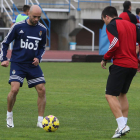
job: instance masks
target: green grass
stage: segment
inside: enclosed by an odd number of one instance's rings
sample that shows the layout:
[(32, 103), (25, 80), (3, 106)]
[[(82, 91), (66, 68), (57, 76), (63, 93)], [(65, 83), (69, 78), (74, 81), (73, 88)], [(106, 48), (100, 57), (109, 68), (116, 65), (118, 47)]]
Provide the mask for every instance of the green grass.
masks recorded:
[[(8, 84), (9, 74), (9, 67), (7, 68), (0, 67), (0, 140), (110, 140), (114, 132), (117, 127), (116, 121), (111, 111), (105, 98), (105, 90), (106, 82), (108, 75), (108, 69), (105, 70), (101, 68), (100, 63), (41, 63), (41, 67), (44, 73), (46, 81), (46, 85), (47, 102), (44, 117), (48, 115), (55, 115), (59, 119), (60, 123), (59, 129), (55, 132), (50, 133), (46, 132), (42, 129), (36, 127), (37, 119), (37, 94), (34, 88), (30, 89), (28, 87), (25, 79), (23, 86), (18, 93), (16, 102), (13, 110), (14, 114), (14, 123), (15, 127), (11, 129), (6, 127), (7, 98), (7, 95), (10, 90), (10, 85)], [(130, 107), (128, 123), (131, 129), (130, 133), (120, 139), (129, 140), (140, 140), (140, 77), (140, 73), (137, 73), (132, 83), (128, 94), (128, 98)], [(107, 64), (107, 68), (108, 68), (110, 64)]]

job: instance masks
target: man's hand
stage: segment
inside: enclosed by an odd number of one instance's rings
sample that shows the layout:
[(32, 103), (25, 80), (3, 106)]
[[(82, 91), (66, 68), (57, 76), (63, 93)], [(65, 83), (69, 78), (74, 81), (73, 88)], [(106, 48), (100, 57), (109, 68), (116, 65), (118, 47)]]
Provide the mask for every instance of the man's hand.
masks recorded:
[(1, 61), (1, 66), (6, 67), (8, 67), (9, 63), (9, 61), (3, 61), (2, 63)]
[(104, 69), (106, 69), (106, 66), (105, 68), (107, 61), (102, 60), (101, 63), (101, 67)]
[(35, 62), (31, 63), (36, 66), (39, 64), (39, 59), (38, 58), (34, 58), (33, 61)]

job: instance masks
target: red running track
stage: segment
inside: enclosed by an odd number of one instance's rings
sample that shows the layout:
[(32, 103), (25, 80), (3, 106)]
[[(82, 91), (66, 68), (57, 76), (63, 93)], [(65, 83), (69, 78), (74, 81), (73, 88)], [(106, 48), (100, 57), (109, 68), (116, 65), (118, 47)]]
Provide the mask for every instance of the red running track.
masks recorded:
[[(45, 52), (43, 56), (43, 61), (71, 61), (72, 60), (72, 56), (75, 54), (80, 55), (99, 55), (99, 51), (66, 51), (52, 50), (49, 50), (45, 51)], [(11, 52), (12, 51), (8, 50), (7, 57), (10, 58), (11, 56)]]

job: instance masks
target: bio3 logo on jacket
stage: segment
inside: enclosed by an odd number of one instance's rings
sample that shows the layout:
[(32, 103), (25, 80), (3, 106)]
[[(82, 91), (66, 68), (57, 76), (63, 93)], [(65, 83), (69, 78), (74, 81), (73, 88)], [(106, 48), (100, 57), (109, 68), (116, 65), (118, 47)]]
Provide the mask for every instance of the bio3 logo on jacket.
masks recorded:
[(33, 50), (37, 50), (39, 42), (39, 40), (35, 40), (35, 44), (31, 42), (30, 43), (28, 39), (27, 38), (25, 43), (25, 40), (24, 42), (22, 38), (21, 41), (20, 47), (23, 48)]

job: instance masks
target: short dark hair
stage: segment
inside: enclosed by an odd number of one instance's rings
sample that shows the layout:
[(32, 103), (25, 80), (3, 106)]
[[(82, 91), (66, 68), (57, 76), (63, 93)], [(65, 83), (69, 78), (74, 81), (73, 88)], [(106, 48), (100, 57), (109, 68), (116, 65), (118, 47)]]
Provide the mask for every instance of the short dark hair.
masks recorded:
[(136, 8), (136, 14), (138, 15), (140, 12), (140, 8)]
[(24, 5), (23, 8), (23, 12), (29, 11), (30, 10), (30, 6), (28, 5)]
[(131, 5), (131, 2), (129, 1), (125, 1), (123, 4), (124, 9), (127, 9), (128, 10)]
[(113, 18), (116, 17), (118, 17), (118, 14), (116, 8), (112, 6), (108, 6), (102, 11), (102, 15), (101, 16), (105, 18), (106, 16), (107, 15)]

